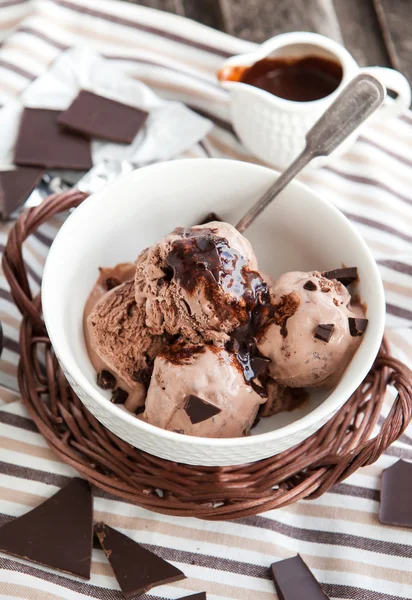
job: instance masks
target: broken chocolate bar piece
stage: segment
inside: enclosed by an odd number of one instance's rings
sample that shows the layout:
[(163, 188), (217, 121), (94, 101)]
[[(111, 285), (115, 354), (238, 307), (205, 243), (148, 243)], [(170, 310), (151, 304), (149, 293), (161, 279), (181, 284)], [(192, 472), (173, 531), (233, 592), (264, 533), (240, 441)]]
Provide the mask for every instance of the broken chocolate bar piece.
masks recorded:
[(10, 170), (0, 171), (0, 219), (5, 220), (26, 201), (29, 196), (34, 189), (41, 181), (44, 169), (36, 167), (17, 167), (16, 169)]
[(221, 409), (197, 396), (192, 394), (188, 396), (184, 409), (193, 425), (204, 421), (220, 413)]
[(117, 404), (124, 404), (127, 399), (129, 394), (126, 391), (119, 387), (117, 387), (114, 391), (110, 400), (112, 403)]
[(345, 287), (352, 283), (358, 278), (357, 267), (350, 267), (348, 268), (344, 267), (339, 269), (328, 271), (322, 273), (323, 277), (331, 280), (335, 279), (342, 283)]
[(400, 460), (383, 472), (382, 478), (379, 519), (381, 523), (385, 524), (412, 528), (412, 463), (402, 460)]
[[(206, 592), (201, 592), (188, 596), (183, 597), (179, 600), (207, 600)], [(193, 561), (192, 564), (195, 564)]]
[(155, 554), (144, 548), (129, 537), (103, 523), (97, 523), (95, 527), (95, 532), (110, 564), (124, 596), (127, 599), (144, 594), (154, 587), (178, 581), (185, 578), (183, 572)]
[(57, 121), (60, 111), (43, 109), (25, 108), (22, 117), (14, 154), (14, 162), (19, 165), (33, 165), (48, 168), (58, 168), (78, 170), (88, 170), (92, 167), (91, 148), (90, 140), (78, 134), (64, 130), (60, 127)]
[(315, 291), (318, 289), (316, 285), (313, 281), (309, 280), (304, 284), (303, 288), (306, 290), (311, 291)]
[(0, 551), (86, 579), (90, 579), (93, 531), (93, 500), (89, 482), (79, 478), (74, 478), (67, 485), (46, 501), (26, 514), (7, 523), (0, 528)]
[(334, 325), (332, 324), (320, 324), (315, 328), (314, 333), (314, 337), (324, 342), (328, 343), (333, 334), (334, 329)]
[(271, 574), (280, 600), (322, 600), (329, 599), (322, 587), (317, 581), (312, 573), (300, 556), (298, 555), (289, 559), (279, 561), (271, 565)]
[(367, 327), (368, 323), (368, 319), (364, 318), (356, 317), (357, 318), (350, 317), (348, 318), (349, 324), (349, 328), (351, 336), (355, 337), (360, 336), (364, 333)]
[(97, 385), (101, 388), (105, 390), (112, 389), (114, 389), (116, 385), (116, 378), (110, 372), (106, 370), (103, 370), (98, 374), (97, 379)]
[(84, 135), (121, 143), (130, 144), (148, 119), (148, 112), (137, 108), (93, 93), (85, 90), (81, 90), (68, 109), (60, 114), (57, 121), (61, 125)]

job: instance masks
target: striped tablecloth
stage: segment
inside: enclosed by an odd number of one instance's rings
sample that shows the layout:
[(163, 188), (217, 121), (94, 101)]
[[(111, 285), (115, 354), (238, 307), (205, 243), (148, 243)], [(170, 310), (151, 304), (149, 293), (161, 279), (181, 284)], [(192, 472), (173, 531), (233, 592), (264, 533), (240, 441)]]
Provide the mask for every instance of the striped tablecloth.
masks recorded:
[[(172, 599), (206, 589), (209, 599), (270, 600), (276, 597), (267, 567), (273, 561), (300, 553), (332, 598), (386, 600), (412, 597), (412, 531), (381, 526), (377, 519), (381, 471), (400, 457), (412, 458), (412, 430), (371, 467), (366, 467), (319, 499), (235, 522), (212, 523), (157, 515), (97, 492), (95, 504), (96, 519), (103, 519), (182, 568), (188, 578), (173, 585), (158, 588), (143, 598)], [(185, 154), (191, 156), (229, 157), (247, 161), (255, 161), (235, 138), (228, 119), (227, 94), (216, 83), (214, 73), (225, 57), (248, 50), (254, 46), (179, 17), (111, 0), (1, 0), (0, 5), (0, 104), (17, 95), (66, 48), (81, 43), (88, 43), (109, 58), (126, 61), (133, 74), (166, 98), (179, 99), (214, 121), (215, 126), (208, 138)], [(373, 252), (380, 267), (387, 294), (387, 331), (395, 355), (412, 365), (412, 114), (367, 129), (354, 147), (329, 167), (305, 176), (306, 182), (341, 209), (359, 230)], [(53, 454), (30, 421), (16, 391), (19, 314), (12, 302), (4, 276), (0, 276), (1, 319), (4, 323), (5, 349), (1, 363), (1, 382), (11, 390), (0, 388), (0, 524), (31, 509), (54, 492), (76, 473)], [(0, 598), (23, 598), (44, 600), (92, 598), (117, 599), (122, 597), (101, 550), (93, 550), (92, 579), (87, 583), (0, 554)], [(57, 218), (34, 235), (26, 245), (26, 257), (33, 287), (38, 290), (45, 255), (58, 226)], [(9, 225), (0, 226), (0, 243), (4, 245)]]

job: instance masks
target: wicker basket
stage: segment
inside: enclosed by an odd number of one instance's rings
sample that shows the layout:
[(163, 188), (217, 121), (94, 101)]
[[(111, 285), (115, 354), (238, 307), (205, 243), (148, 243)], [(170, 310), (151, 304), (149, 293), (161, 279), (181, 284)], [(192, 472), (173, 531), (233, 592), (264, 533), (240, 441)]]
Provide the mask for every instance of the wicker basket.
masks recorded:
[[(318, 497), (361, 467), (372, 463), (402, 434), (412, 418), (412, 372), (399, 361), (391, 357), (387, 343), (383, 342), (375, 364), (363, 383), (333, 418), (315, 434), (297, 446), (273, 457), (255, 463), (226, 467), (198, 467), (170, 462), (145, 453), (122, 441), (99, 423), (85, 408), (69, 386), (55, 356), (42, 319), (40, 299), (32, 296), (22, 253), (23, 241), (53, 215), (78, 206), (87, 196), (76, 190), (50, 197), (38, 207), (22, 213), (10, 233), (3, 258), (4, 273), (9, 282), (14, 300), (23, 316), (20, 335), (21, 356), (18, 375), (23, 400), (39, 430), (61, 459), (72, 466), (94, 485), (116, 496), (149, 509), (167, 514), (215, 520), (239, 518), (290, 504), (300, 499)], [(387, 386), (394, 386), (398, 393), (395, 401), (377, 436), (370, 439), (379, 418)]]

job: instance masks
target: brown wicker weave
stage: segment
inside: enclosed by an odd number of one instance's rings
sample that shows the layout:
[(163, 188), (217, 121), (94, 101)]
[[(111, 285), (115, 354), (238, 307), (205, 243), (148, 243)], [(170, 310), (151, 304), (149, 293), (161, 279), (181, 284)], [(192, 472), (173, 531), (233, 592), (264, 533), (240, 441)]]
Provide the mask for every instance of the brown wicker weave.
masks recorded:
[[(22, 397), (38, 429), (58, 455), (96, 486), (121, 498), (158, 512), (181, 516), (192, 516), (214, 520), (239, 518), (290, 504), (302, 498), (315, 498), (356, 471), (359, 467), (373, 463), (404, 431), (412, 418), (412, 371), (391, 356), (385, 340), (373, 368), (363, 383), (340, 411), (319, 431), (297, 446), (276, 456), (255, 463), (229, 467), (199, 467), (173, 463), (139, 451), (118, 438), (105, 428), (86, 410), (70, 388), (57, 362), (43, 323), (39, 297), (32, 298), (22, 254), (23, 241), (51, 216), (79, 205), (87, 197), (78, 190), (52, 196), (41, 205), (22, 214), (11, 231), (3, 258), (3, 267), (14, 299), (23, 316), (20, 339), (21, 357), (19, 368), (19, 381)], [(397, 397), (377, 436), (369, 440), (378, 421), (386, 389), (391, 385), (397, 389)]]

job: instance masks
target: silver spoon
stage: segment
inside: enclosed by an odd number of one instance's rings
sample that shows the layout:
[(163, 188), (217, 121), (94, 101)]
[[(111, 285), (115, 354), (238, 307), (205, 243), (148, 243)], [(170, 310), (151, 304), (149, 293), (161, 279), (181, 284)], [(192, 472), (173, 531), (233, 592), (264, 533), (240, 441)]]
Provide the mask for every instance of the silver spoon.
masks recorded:
[(367, 74), (360, 74), (352, 80), (313, 126), (306, 135), (306, 145), (304, 149), (285, 171), (280, 175), (274, 183), (236, 225), (236, 229), (242, 233), (249, 227), (256, 218), (300, 171), (315, 157), (328, 155), (333, 151), (369, 116), (382, 104), (386, 95), (386, 90), (378, 80)]

